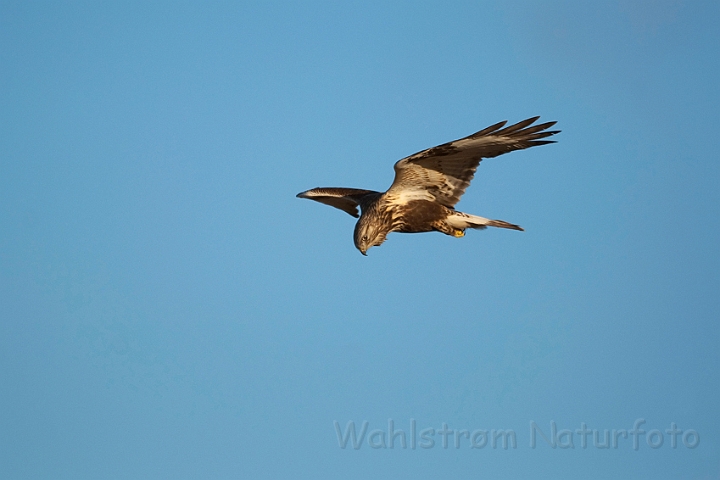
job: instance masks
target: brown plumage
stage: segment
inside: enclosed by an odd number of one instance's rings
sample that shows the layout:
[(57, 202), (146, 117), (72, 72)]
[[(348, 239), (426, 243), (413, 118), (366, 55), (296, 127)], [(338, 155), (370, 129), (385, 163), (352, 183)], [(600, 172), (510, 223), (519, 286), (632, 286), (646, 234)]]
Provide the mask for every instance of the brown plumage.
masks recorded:
[(316, 188), (300, 193), (297, 197), (311, 199), (340, 209), (358, 218), (358, 206), (362, 212), (355, 227), (354, 238), (355, 246), (365, 255), (369, 248), (382, 244), (389, 232), (413, 233), (437, 231), (456, 237), (462, 237), (466, 228), (483, 229), (489, 226), (518, 230), (523, 228), (500, 220), (493, 220), (456, 211), (454, 207), (469, 185), (481, 160), (513, 151), (556, 142), (542, 139), (560, 132), (547, 130), (557, 122), (532, 125), (540, 117), (534, 117), (505, 128), (506, 121), (495, 124), (467, 137), (427, 149), (400, 160), (395, 165), (395, 178), (390, 188), (385, 192), (347, 188)]

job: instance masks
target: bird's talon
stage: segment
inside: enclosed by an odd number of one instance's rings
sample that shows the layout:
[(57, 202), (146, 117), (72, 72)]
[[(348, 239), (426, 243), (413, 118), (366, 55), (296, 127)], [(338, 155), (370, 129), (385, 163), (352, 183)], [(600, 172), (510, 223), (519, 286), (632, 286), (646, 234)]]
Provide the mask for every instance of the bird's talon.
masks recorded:
[(466, 233), (462, 230), (456, 230), (453, 235), (455, 236), (453, 237), (459, 238), (463, 237), (465, 234)]

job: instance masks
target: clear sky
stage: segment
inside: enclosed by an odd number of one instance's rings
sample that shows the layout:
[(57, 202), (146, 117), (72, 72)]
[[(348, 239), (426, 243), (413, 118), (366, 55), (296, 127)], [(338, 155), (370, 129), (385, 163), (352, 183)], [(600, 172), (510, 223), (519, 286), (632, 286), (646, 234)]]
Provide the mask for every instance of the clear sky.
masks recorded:
[[(720, 102), (720, 2), (627, 0), (606, 2), (0, 2), (0, 479), (190, 478), (349, 479), (448, 478), (720, 478), (720, 167), (717, 119)], [(484, 161), (458, 209), (523, 225), (525, 232), (488, 228), (456, 239), (440, 234), (394, 235), (364, 258), (352, 245), (353, 218), (338, 210), (294, 197), (297, 192), (323, 185), (385, 190), (393, 180), (393, 162), (411, 153), (464, 136), (501, 120), (518, 121), (534, 115), (558, 122), (557, 143)], [(355, 424), (359, 448), (339, 440), (334, 421), (343, 435)], [(607, 430), (611, 448), (598, 448)], [(389, 419), (397, 433), (390, 449)]]

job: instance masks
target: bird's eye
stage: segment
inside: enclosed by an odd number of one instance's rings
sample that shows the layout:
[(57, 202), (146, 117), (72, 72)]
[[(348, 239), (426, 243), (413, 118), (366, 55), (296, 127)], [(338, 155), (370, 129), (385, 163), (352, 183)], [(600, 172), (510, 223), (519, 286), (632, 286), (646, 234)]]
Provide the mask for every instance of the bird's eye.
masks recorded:
[(363, 241), (367, 241), (368, 239), (367, 235), (364, 235), (362, 238)]

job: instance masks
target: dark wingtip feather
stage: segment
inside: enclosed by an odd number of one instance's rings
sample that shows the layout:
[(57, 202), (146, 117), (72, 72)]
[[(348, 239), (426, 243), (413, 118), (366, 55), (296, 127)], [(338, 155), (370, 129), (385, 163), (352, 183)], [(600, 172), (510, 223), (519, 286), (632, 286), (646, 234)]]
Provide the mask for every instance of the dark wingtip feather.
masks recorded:
[(529, 127), (522, 130), (522, 133), (526, 135), (532, 134), (534, 133), (543, 131), (552, 126), (557, 122), (548, 122), (546, 123), (537, 125), (529, 126)]
[(527, 119), (505, 128), (503, 130), (496, 132), (499, 135), (507, 135), (521, 130), (533, 124), (536, 120), (541, 117), (537, 116), (533, 117)]
[(506, 120), (499, 122), (473, 134), (472, 137), (477, 137), (489, 134), (495, 132), (503, 127), (507, 124), (507, 120)]
[[(532, 138), (540, 138), (560, 133), (560, 130), (552, 131), (544, 131), (555, 125), (557, 121), (546, 122), (538, 125), (533, 125), (541, 116), (534, 116), (512, 125), (505, 127), (507, 121), (499, 122), (473, 134), (469, 138), (475, 138), (488, 135), (513, 135), (511, 136), (523, 135), (532, 136)], [(535, 135), (543, 135), (540, 137)]]
[(309, 193), (315, 189), (310, 189), (312, 190), (308, 190), (298, 193), (296, 196), (296, 198), (310, 198)]

